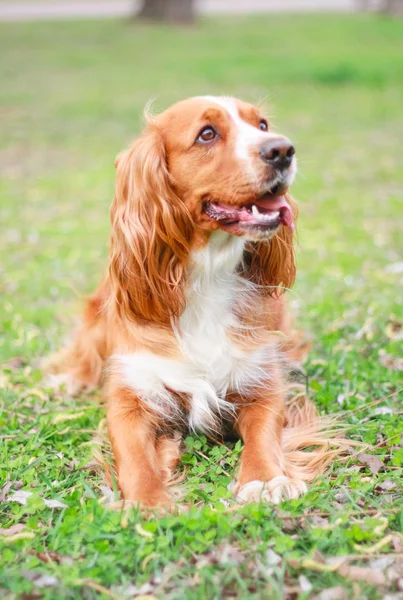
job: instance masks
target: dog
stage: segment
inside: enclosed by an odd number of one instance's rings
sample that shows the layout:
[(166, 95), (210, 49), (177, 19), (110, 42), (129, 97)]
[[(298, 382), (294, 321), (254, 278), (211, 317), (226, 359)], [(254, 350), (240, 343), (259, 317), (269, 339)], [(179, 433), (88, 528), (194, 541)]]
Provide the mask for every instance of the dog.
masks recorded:
[(146, 115), (146, 127), (138, 139), (116, 159), (116, 188), (111, 210), (111, 231), (108, 269), (98, 289), (87, 301), (82, 323), (71, 345), (56, 358), (56, 370), (71, 392), (97, 387), (101, 379), (107, 400), (107, 421), (119, 488), (123, 498), (149, 507), (163, 507), (173, 504), (168, 482), (179, 456), (177, 431), (202, 431), (216, 439), (230, 429), (244, 441), (239, 470), (231, 488), (241, 502), (276, 502), (300, 497), (333, 456), (322, 422), (309, 401), (299, 407), (286, 405), (287, 364), (298, 356), (298, 340), (291, 328), (284, 292), (292, 286), (295, 276), (294, 233), (298, 208), (289, 191), (297, 170), (295, 148), (287, 138), (272, 131), (269, 122), (254, 105), (229, 97), (204, 96), (183, 100), (156, 116)]

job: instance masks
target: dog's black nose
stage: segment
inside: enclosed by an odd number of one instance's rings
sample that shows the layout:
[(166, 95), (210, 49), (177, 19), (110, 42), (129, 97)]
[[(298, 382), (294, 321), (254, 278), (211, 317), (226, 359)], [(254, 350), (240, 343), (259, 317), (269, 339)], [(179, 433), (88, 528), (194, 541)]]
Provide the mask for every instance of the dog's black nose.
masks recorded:
[(295, 153), (295, 148), (287, 138), (276, 138), (278, 139), (268, 140), (263, 143), (260, 149), (260, 156), (263, 161), (275, 168), (281, 170), (289, 167), (292, 161), (292, 159)]

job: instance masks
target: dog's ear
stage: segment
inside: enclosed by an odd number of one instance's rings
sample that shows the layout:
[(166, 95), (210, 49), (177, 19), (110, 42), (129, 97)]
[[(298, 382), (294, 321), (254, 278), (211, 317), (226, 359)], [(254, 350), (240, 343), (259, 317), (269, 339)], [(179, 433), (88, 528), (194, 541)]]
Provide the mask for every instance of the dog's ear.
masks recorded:
[[(294, 235), (289, 228), (282, 225), (276, 235), (269, 242), (254, 242), (248, 243), (243, 257), (244, 269), (243, 273), (246, 278), (260, 286), (264, 286), (268, 294), (274, 297), (278, 297), (287, 289), (291, 288), (295, 280), (296, 270), (294, 244)], [(293, 215), (294, 222), (296, 222), (298, 214), (298, 208), (296, 202), (287, 194), (287, 201), (291, 208)]]
[(109, 261), (109, 275), (117, 308), (120, 314), (139, 323), (152, 323), (169, 327), (170, 320), (179, 317), (184, 307), (184, 284), (186, 276), (186, 268), (193, 232), (193, 223), (185, 205), (175, 193), (170, 182), (163, 140), (156, 126), (151, 123), (142, 136), (133, 143), (131, 147), (117, 157), (115, 164), (117, 170), (114, 200), (111, 209), (112, 228)]

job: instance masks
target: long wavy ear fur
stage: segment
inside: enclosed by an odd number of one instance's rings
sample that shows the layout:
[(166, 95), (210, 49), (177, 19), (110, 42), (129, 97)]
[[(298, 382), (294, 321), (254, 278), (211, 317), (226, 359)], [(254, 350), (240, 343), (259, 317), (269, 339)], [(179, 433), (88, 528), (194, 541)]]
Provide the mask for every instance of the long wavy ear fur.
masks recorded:
[(155, 124), (150, 123), (141, 137), (134, 142), (130, 148), (119, 155), (115, 163), (117, 170), (114, 200), (111, 209), (112, 228), (109, 258), (109, 274), (115, 304), (119, 315), (142, 324), (151, 323), (168, 327), (171, 319), (179, 316), (184, 306), (184, 285), (186, 277), (186, 266), (193, 234), (192, 220), (184, 204), (173, 190), (167, 166), (163, 140)]
[[(244, 277), (260, 286), (264, 286), (270, 296), (277, 297), (293, 285), (296, 273), (295, 255), (294, 250), (293, 234), (287, 227), (282, 226), (277, 234), (269, 242), (252, 242), (248, 244), (245, 250), (243, 260), (243, 273)], [(298, 210), (296, 202), (287, 193), (287, 200), (292, 210), (295, 222), (298, 215)]]

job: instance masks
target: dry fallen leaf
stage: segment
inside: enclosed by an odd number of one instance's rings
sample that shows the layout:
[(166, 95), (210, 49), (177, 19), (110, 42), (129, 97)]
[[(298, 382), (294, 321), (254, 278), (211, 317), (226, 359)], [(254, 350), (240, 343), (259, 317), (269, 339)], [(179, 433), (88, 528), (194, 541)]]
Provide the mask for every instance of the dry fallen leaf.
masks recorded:
[(326, 518), (316, 515), (312, 515), (311, 520), (310, 518), (312, 527), (324, 529), (328, 529), (329, 527), (329, 522), (328, 518)]
[(47, 587), (55, 587), (58, 583), (58, 579), (52, 575), (39, 573), (35, 571), (25, 570), (21, 570), (21, 575), (30, 581), (33, 582), (35, 586), (40, 588)]
[(316, 547), (313, 553), (313, 557), (314, 561), (319, 562), (317, 563), (323, 564), (325, 563), (325, 559), (323, 555), (321, 554), (317, 548)]
[(238, 565), (244, 563), (246, 559), (244, 554), (236, 547), (230, 544), (223, 544), (219, 549), (217, 556), (217, 560), (218, 564), (234, 564)]
[(302, 591), (303, 592), (305, 592), (309, 593), (312, 589), (312, 585), (305, 575), (300, 575), (298, 579), (299, 584)]
[(361, 464), (369, 467), (370, 471), (374, 474), (378, 473), (378, 471), (385, 465), (377, 456), (369, 454), (361, 453), (356, 454), (358, 460)]
[(5, 483), (2, 488), (0, 494), (0, 503), (4, 501), (6, 498), (10, 489), (12, 486), (12, 482), (10, 481), (6, 483)]
[(16, 534), (20, 533), (24, 530), (25, 526), (24, 524), (16, 524), (6, 529), (0, 528), (0, 535), (7, 536), (12, 536)]
[(376, 490), (379, 491), (379, 490), (388, 491), (393, 489), (396, 488), (396, 483), (390, 480), (386, 480), (381, 483), (380, 483), (376, 486)]
[(376, 558), (368, 563), (368, 566), (372, 569), (378, 569), (383, 570), (392, 565), (394, 561), (394, 557), (392, 556), (383, 556), (379, 558)]
[(401, 371), (403, 370), (403, 358), (389, 354), (384, 350), (379, 350), (379, 360), (382, 365), (390, 370)]
[(58, 500), (54, 499), (49, 500), (45, 499), (44, 500), (44, 501), (47, 507), (52, 508), (68, 508), (68, 505)]
[(386, 334), (389, 339), (397, 341), (402, 340), (403, 340), (403, 324), (397, 321), (392, 321), (387, 325), (386, 330)]
[(63, 556), (54, 551), (40, 552), (30, 551), (29, 554), (35, 555), (40, 561), (45, 563), (54, 562), (58, 564), (64, 564), (73, 565), (73, 559), (69, 556)]
[(349, 498), (348, 495), (345, 490), (341, 489), (341, 490), (337, 492), (334, 494), (334, 498), (338, 503), (343, 504), (347, 502), (348, 502)]
[[(146, 582), (138, 588), (137, 594), (144, 598), (145, 597), (153, 597), (152, 594), (153, 591), (155, 586), (148, 582)], [(137, 598), (139, 597), (138, 595)]]
[(274, 566), (280, 563), (282, 559), (280, 555), (278, 555), (275, 551), (270, 548), (267, 551), (266, 556), (267, 564), (270, 566)]
[(22, 505), (26, 505), (27, 503), (27, 499), (31, 496), (32, 496), (33, 492), (26, 491), (22, 490), (18, 490), (12, 495), (7, 498), (7, 501), (12, 502), (17, 502)]
[[(26, 505), (29, 497), (33, 495), (33, 492), (21, 490), (17, 490), (13, 495), (8, 497), (7, 500), (10, 502), (17, 502), (22, 505)], [(68, 508), (68, 506), (62, 502), (56, 499), (47, 500), (49, 499), (43, 499), (46, 506), (50, 508)]]
[(349, 566), (345, 564), (341, 565), (338, 571), (341, 575), (353, 581), (364, 581), (369, 584), (379, 585), (383, 585), (387, 582), (384, 573), (380, 570), (369, 567), (353, 566)]
[(384, 407), (378, 407), (373, 410), (373, 414), (376, 415), (380, 415), (393, 414), (393, 410), (391, 408), (382, 406)]
[(102, 497), (100, 500), (101, 502), (106, 504), (111, 505), (115, 503), (115, 493), (113, 489), (108, 485), (101, 485), (99, 488), (102, 493)]
[(345, 589), (340, 586), (329, 588), (323, 590), (317, 595), (312, 600), (345, 600), (347, 597), (347, 593)]
[(395, 551), (395, 552), (400, 553), (402, 553), (403, 549), (402, 538), (398, 535), (393, 535), (392, 538), (392, 544)]
[(27, 360), (22, 357), (17, 356), (12, 358), (3, 365), (4, 367), (8, 369), (15, 370), (19, 369), (25, 365), (26, 365), (26, 361)]
[(295, 532), (298, 527), (298, 524), (295, 519), (289, 518), (286, 518), (282, 519), (282, 530), (286, 533), (291, 533)]

